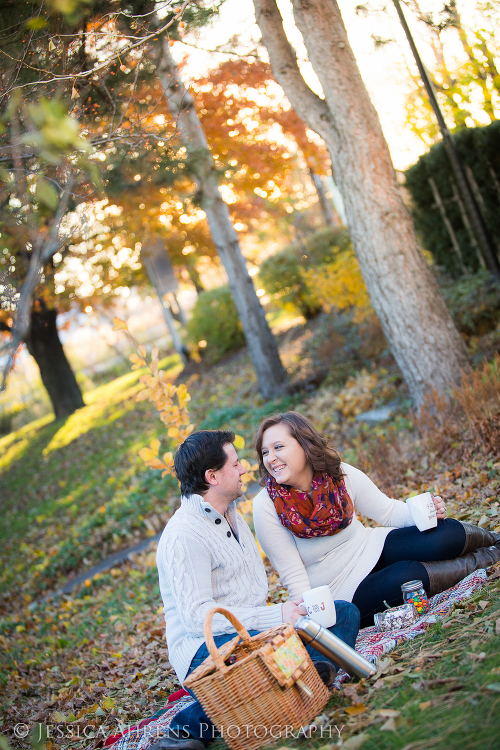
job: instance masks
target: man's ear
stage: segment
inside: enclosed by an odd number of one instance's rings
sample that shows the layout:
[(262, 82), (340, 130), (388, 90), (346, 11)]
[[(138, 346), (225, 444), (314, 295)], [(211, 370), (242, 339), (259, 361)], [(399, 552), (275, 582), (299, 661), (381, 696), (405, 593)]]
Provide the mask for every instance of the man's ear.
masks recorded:
[(212, 486), (214, 486), (218, 484), (216, 475), (214, 470), (210, 469), (205, 472), (205, 479), (208, 484)]

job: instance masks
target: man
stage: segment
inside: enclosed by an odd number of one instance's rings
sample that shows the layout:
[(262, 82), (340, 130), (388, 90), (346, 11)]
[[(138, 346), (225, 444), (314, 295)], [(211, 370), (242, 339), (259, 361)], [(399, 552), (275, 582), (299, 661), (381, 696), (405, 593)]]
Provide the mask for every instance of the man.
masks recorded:
[[(233, 445), (234, 433), (219, 430), (193, 432), (178, 449), (174, 462), (176, 474), (181, 486), (181, 506), (167, 524), (158, 545), (157, 556), (160, 589), (163, 601), (169, 659), (181, 683), (208, 655), (203, 636), (203, 627), (207, 612), (216, 605), (229, 609), (252, 635), (285, 622), (293, 624), (307, 610), (293, 601), (268, 606), (266, 602), (268, 589), (266, 573), (252, 533), (241, 515), (237, 513), (235, 501), (242, 493), (241, 477), (245, 472)], [(195, 703), (178, 713), (170, 730), (153, 748), (160, 750), (202, 750), (213, 737), (213, 726), (199, 703)], [(359, 627), (359, 610), (348, 602), (336, 602), (337, 624), (330, 629), (353, 648)], [(214, 640), (217, 646), (233, 638), (236, 634), (229, 621), (217, 613), (213, 619)], [(336, 674), (335, 666), (311, 648), (310, 653), (324, 683), (331, 686)]]

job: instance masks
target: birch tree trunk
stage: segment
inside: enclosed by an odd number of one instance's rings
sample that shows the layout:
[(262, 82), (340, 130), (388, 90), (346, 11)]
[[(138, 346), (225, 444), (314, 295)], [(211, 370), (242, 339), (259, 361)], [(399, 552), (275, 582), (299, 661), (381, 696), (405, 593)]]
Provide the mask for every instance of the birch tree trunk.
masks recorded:
[(194, 175), (200, 195), (200, 204), (206, 214), (212, 238), (218, 253), (227, 273), (231, 292), (241, 321), (249, 352), (257, 377), (260, 391), (265, 398), (274, 398), (286, 390), (286, 374), (280, 360), (276, 342), (268, 324), (245, 263), (227, 206), (220, 193), (218, 179), (213, 159), (201, 124), (196, 111), (194, 101), (180, 78), (177, 66), (169, 50), (168, 40), (163, 40), (155, 52), (157, 74), (182, 141), (192, 160)]
[(366, 90), (350, 45), (336, 0), (292, 0), (295, 22), (303, 37), (310, 61), (323, 88), (324, 100), (316, 95), (307, 85), (301, 75), (295, 54), (283, 30), (282, 19), (275, 0), (254, 0), (256, 16), (275, 76), (299, 116), (324, 139), (332, 158), (332, 172), (343, 198), (352, 241), (370, 297), (394, 356), (409, 388), (414, 404), (419, 408), (427, 390), (432, 387), (442, 392), (453, 382), (459, 382), (463, 368), (468, 366), (466, 349), (419, 247), (410, 216), (403, 202), (379, 119)]

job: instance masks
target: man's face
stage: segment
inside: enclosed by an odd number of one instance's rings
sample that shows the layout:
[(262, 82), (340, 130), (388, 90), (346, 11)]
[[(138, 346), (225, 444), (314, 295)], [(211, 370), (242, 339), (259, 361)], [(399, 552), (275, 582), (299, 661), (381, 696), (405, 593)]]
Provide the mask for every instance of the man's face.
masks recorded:
[(227, 443), (222, 447), (227, 457), (226, 461), (223, 467), (215, 472), (218, 482), (217, 487), (223, 497), (230, 502), (241, 496), (242, 492), (242, 488), (241, 477), (247, 472), (239, 461), (235, 448), (232, 443)]

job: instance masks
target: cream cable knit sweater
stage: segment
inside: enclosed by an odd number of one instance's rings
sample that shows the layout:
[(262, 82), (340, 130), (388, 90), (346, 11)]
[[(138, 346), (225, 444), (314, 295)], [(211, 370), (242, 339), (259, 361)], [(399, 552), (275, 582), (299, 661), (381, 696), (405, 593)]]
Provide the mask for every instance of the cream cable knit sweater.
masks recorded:
[(300, 599), (303, 591), (322, 585), (329, 585), (334, 599), (351, 601), (358, 586), (378, 562), (387, 535), (392, 529), (415, 525), (405, 503), (388, 497), (361, 471), (350, 465), (342, 463), (346, 487), (356, 509), (385, 527), (369, 528), (364, 526), (355, 515), (349, 526), (336, 535), (306, 539), (296, 537), (281, 524), (272, 501), (266, 489), (261, 490), (255, 498), (253, 505), (255, 531), (262, 548), (277, 571), (292, 600)]
[[(166, 636), (170, 662), (182, 682), (199, 647), (204, 643), (203, 629), (206, 612), (214, 606), (218, 605), (229, 608), (248, 630), (262, 631), (282, 623), (281, 604), (266, 606), (268, 586), (265, 570), (253, 536), (246, 522), (236, 511), (234, 502), (229, 506), (227, 514), (229, 521), (199, 495), (181, 497), (181, 506), (167, 524), (159, 541), (156, 558), (166, 626)], [(213, 619), (213, 634), (218, 635), (233, 632), (234, 628), (226, 618), (218, 614)]]

